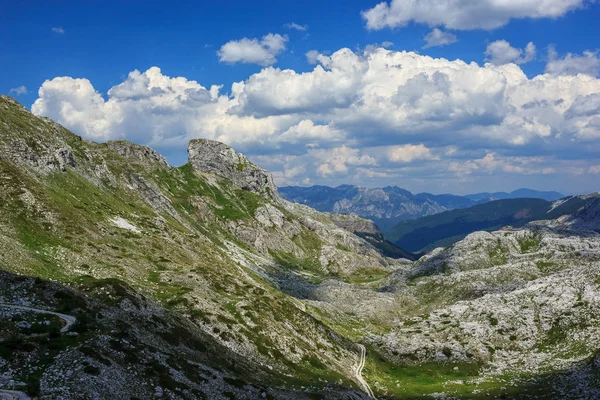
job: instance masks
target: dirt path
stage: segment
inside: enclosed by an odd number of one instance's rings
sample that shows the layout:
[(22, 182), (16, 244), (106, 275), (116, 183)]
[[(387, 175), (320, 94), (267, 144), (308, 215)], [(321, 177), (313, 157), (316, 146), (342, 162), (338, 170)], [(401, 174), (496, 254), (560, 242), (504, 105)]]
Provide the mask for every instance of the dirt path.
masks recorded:
[(365, 391), (372, 399), (377, 400), (373, 393), (369, 385), (362, 376), (362, 372), (364, 368), (366, 361), (366, 349), (364, 345), (358, 343), (358, 347), (360, 348), (360, 357), (359, 362), (356, 369), (355, 376), (358, 381)]
[[(59, 317), (63, 321), (65, 325), (61, 328), (60, 332), (63, 333), (68, 331), (73, 325), (77, 321), (76, 317), (71, 316), (46, 310), (38, 309), (30, 307), (6, 304), (0, 303), (0, 308), (17, 310), (52, 315)], [(29, 396), (23, 392), (11, 390), (0, 389), (0, 400), (31, 400)]]
[[(63, 333), (68, 331), (77, 320), (75, 317), (67, 315), (46, 310), (38, 309), (24, 306), (12, 305), (0, 303), (0, 308), (19, 310), (45, 314), (54, 315), (58, 317), (65, 322), (65, 325), (61, 328), (60, 332)], [(4, 400), (1, 398), (0, 396), (0, 400)]]

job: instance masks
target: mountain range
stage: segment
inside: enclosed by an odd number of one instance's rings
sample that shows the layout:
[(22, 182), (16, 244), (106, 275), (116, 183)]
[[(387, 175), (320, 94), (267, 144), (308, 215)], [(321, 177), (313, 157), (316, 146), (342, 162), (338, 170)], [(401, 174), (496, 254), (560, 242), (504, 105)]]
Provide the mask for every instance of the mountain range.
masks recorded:
[(334, 188), (326, 186), (313, 186), (309, 187), (289, 186), (279, 188), (281, 196), (290, 201), (307, 205), (320, 211), (346, 214), (350, 213), (373, 220), (383, 232), (390, 230), (399, 222), (417, 218), (455, 209), (465, 208), (495, 200), (519, 198), (534, 198), (554, 201), (566, 196), (557, 192), (546, 192), (527, 189), (521, 189), (510, 192), (480, 193), (462, 196), (449, 194), (436, 195), (428, 193), (415, 194), (396, 186), (388, 186), (381, 188), (368, 188), (350, 185), (342, 185)]
[(521, 227), (532, 221), (550, 219), (554, 219), (566, 214), (572, 214), (582, 207), (584, 202), (581, 197), (574, 196), (551, 202), (542, 199), (526, 198), (521, 198), (498, 200), (462, 209), (457, 209), (415, 219), (400, 222), (385, 234), (388, 240), (408, 251), (417, 253), (430, 251), (438, 247), (448, 247), (475, 231), (494, 231), (506, 226)]
[(37, 399), (375, 399), (600, 398), (600, 194), (576, 197), (577, 209), (568, 208), (565, 200), (551, 204), (556, 213), (518, 227), (504, 227), (492, 232), (474, 232), (450, 246), (433, 250), (415, 260), (387, 257), (385, 251), (402, 252), (384, 240), (373, 222), (354, 215), (327, 213), (282, 199), (270, 173), (224, 143), (198, 138), (188, 143), (188, 163), (174, 167), (153, 149), (122, 140), (98, 144), (85, 140), (49, 119), (37, 117), (10, 97), (0, 96), (0, 398)]

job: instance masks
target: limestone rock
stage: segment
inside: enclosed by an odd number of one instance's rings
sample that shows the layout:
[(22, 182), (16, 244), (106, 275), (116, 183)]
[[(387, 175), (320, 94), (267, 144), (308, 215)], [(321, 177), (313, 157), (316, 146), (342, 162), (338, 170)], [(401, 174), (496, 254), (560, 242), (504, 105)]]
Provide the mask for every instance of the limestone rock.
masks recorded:
[(188, 154), (189, 162), (196, 171), (204, 173), (216, 174), (229, 180), (242, 189), (261, 194), (274, 199), (278, 199), (278, 191), (271, 174), (262, 168), (250, 162), (247, 157), (225, 144), (217, 141), (202, 139), (191, 140), (188, 146)]
[(152, 148), (135, 144), (130, 142), (120, 140), (122, 141), (111, 141), (107, 142), (108, 147), (116, 151), (117, 153), (131, 161), (137, 161), (155, 163), (163, 167), (168, 167), (169, 165), (165, 158)]
[(373, 221), (351, 214), (330, 214), (332, 222), (339, 227), (353, 233), (362, 233), (379, 234), (381, 233), (379, 229)]

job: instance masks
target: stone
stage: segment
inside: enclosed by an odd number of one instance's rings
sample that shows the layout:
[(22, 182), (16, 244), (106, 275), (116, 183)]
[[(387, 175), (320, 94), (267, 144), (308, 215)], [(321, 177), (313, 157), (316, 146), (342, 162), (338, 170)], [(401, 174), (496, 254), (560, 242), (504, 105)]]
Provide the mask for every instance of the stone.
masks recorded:
[(246, 156), (237, 152), (229, 146), (223, 143), (217, 141), (205, 139), (196, 139), (191, 141), (188, 146), (188, 159), (194, 170), (198, 172), (205, 173), (214, 174), (227, 179), (240, 188), (246, 190), (257, 193), (269, 198), (278, 199), (278, 191), (271, 174), (262, 168), (250, 162)]

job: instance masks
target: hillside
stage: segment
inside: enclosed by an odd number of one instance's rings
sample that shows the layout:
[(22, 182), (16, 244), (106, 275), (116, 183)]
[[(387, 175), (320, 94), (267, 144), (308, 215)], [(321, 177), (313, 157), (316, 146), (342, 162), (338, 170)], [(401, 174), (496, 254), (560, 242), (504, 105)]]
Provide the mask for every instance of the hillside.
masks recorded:
[(302, 187), (294, 186), (280, 187), (280, 193), (285, 199), (312, 207), (320, 211), (347, 214), (353, 214), (373, 220), (383, 232), (387, 232), (400, 222), (440, 213), (451, 210), (471, 207), (475, 205), (501, 199), (524, 198), (537, 198), (552, 201), (565, 197), (557, 192), (542, 192), (529, 189), (521, 189), (511, 192), (482, 193), (463, 196), (448, 194), (435, 195), (428, 193), (413, 194), (407, 190), (394, 186), (379, 188), (366, 188), (349, 185), (342, 185), (334, 188), (325, 186)]
[[(90, 391), (123, 392), (114, 398), (149, 398), (158, 386), (168, 398), (197, 398), (199, 392), (216, 399), (232, 392), (236, 398), (256, 398), (261, 390), (270, 395), (283, 391), (293, 398), (324, 391), (333, 397), (361, 389), (353, 373), (360, 349), (306, 312), (306, 306), (298, 300), (310, 293), (310, 288), (331, 277), (348, 282), (364, 282), (392, 271), (394, 262), (381, 256), (373, 246), (346, 230), (337, 227), (329, 216), (279, 199), (271, 175), (222, 143), (199, 140), (189, 143), (190, 163), (172, 168), (155, 150), (123, 141), (100, 144), (85, 141), (48, 119), (36, 118), (11, 98), (1, 97), (0, 108), (0, 266), (8, 275), (2, 281), (1, 302), (72, 313), (87, 326), (74, 337), (46, 342), (15, 326), (1, 332), (5, 343), (27, 343), (20, 349), (3, 347), (1, 370), (13, 372), (0, 375), (0, 387), (6, 387), (9, 381), (24, 382), (28, 393), (51, 397), (54, 389), (89, 395)], [(154, 368), (139, 374), (126, 371), (131, 361)], [(81, 365), (70, 374), (58, 373), (74, 363)], [(0, 307), (4, 321), (17, 318)], [(51, 345), (50, 359), (44, 352)], [(13, 274), (37, 278), (17, 278)]]
[(582, 206), (582, 201), (572, 197), (572, 200), (562, 203), (557, 207), (553, 207), (553, 203), (540, 199), (513, 199), (499, 200), (463, 209), (459, 209), (400, 223), (385, 234), (387, 238), (401, 247), (413, 252), (426, 252), (438, 247), (447, 247), (475, 231), (493, 231), (505, 226), (521, 227), (531, 221), (539, 219), (553, 219), (565, 214), (570, 214)]
[[(477, 232), (450, 247), (427, 254), (416, 261), (385, 257), (385, 243), (371, 222), (355, 216), (324, 213), (281, 199), (270, 174), (224, 143), (197, 138), (188, 144), (188, 164), (173, 168), (154, 149), (123, 141), (100, 144), (86, 141), (49, 119), (36, 117), (10, 97), (0, 96), (0, 396), (46, 399), (298, 399), (531, 398), (535, 397), (585, 399), (600, 397), (598, 370), (600, 339), (600, 248), (598, 196), (574, 197), (554, 204), (542, 221), (491, 233)], [(552, 220), (567, 207), (575, 211)]]

